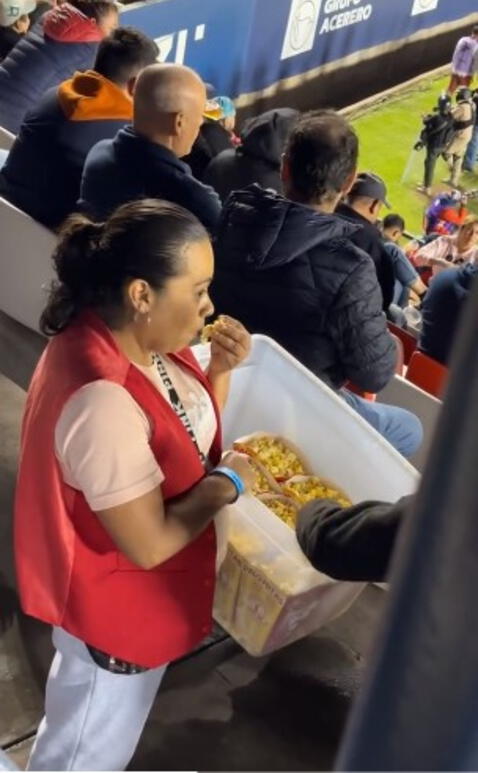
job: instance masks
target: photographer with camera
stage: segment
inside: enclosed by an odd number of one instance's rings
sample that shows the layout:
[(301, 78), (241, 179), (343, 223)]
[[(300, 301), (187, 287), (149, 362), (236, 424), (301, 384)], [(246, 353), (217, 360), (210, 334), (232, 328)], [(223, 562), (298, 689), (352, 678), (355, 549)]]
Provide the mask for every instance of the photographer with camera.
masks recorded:
[(426, 156), (424, 166), (424, 182), (418, 189), (431, 197), (431, 189), (437, 160), (440, 155), (444, 154), (447, 149), (454, 139), (455, 132), (451, 98), (445, 94), (441, 94), (437, 105), (430, 114), (424, 116), (423, 127), (419, 140), (414, 147), (415, 151), (426, 147)]

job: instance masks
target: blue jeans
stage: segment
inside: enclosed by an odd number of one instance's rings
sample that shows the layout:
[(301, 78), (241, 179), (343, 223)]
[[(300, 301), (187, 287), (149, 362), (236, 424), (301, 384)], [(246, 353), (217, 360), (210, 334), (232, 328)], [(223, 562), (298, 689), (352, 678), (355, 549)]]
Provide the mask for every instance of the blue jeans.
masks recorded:
[(400, 453), (407, 458), (411, 457), (419, 448), (423, 440), (423, 429), (420, 420), (412, 413), (402, 408), (368, 401), (344, 389), (340, 393), (347, 403), (375, 429)]
[(463, 167), (466, 170), (473, 170), (477, 160), (478, 152), (478, 125), (475, 125), (472, 137), (468, 145), (466, 153), (464, 160)]

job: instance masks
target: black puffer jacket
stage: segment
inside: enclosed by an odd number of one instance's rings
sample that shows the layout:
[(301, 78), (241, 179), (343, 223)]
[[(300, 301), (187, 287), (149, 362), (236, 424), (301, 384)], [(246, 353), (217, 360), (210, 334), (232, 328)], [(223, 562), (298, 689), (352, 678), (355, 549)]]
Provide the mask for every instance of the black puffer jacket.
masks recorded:
[(229, 132), (217, 121), (206, 119), (202, 125), (198, 136), (189, 155), (181, 159), (189, 165), (195, 178), (202, 181), (206, 170), (211, 161), (220, 154), (227, 151), (232, 148), (232, 141)]
[(287, 108), (279, 108), (267, 112), (247, 122), (241, 133), (242, 144), (236, 149), (228, 149), (213, 158), (206, 170), (203, 181), (214, 188), (223, 202), (231, 191), (242, 189), (253, 183), (282, 192), (282, 185), (280, 171), (282, 155), (287, 138), (292, 127), (299, 115), (298, 111)]
[(395, 345), (387, 330), (379, 285), (371, 258), (352, 244), (349, 238), (358, 227), (335, 215), (321, 214), (306, 206), (294, 203), (277, 194), (254, 185), (231, 194), (223, 211), (216, 244), (216, 276), (211, 290), (217, 313), (226, 313), (239, 319), (253, 332), (265, 334), (275, 339), (326, 382), (338, 389), (348, 379), (364, 390), (375, 392), (384, 387), (393, 375), (396, 358)]

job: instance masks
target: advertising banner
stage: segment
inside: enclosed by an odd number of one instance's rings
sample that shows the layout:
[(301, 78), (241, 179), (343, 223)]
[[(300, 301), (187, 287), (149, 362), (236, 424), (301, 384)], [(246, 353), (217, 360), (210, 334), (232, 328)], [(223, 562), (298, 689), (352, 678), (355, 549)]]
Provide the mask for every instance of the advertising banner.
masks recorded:
[(156, 2), (138, 3), (125, 9), (122, 14), (123, 23), (137, 26), (158, 40), (163, 60), (185, 63), (197, 69), (206, 81), (212, 82), (220, 92), (236, 97), (240, 94), (262, 90), (286, 78), (297, 76), (352, 55), (409, 38), (416, 33), (469, 17), (475, 10), (470, 0), (356, 0), (209, 0), (160, 0)]

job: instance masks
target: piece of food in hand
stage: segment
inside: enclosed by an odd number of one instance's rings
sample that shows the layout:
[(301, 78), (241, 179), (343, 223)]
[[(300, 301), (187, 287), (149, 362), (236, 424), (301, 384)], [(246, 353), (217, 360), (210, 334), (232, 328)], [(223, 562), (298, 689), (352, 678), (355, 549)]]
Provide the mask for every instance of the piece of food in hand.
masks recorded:
[(300, 458), (297, 452), (282, 439), (276, 436), (261, 433), (237, 440), (234, 444), (234, 449), (248, 454), (253, 458), (257, 459), (278, 482), (283, 482), (294, 476), (308, 474), (305, 463)]
[(295, 528), (298, 511), (298, 506), (292, 501), (286, 497), (282, 496), (265, 495), (260, 497), (260, 501), (265, 505), (278, 517), (287, 525), (291, 528)]
[(283, 487), (284, 494), (293, 499), (300, 505), (304, 505), (316, 499), (329, 499), (334, 501), (343, 507), (349, 507), (352, 503), (343, 492), (329, 484), (317, 476), (299, 476), (287, 481)]
[(214, 328), (214, 322), (213, 324), (209, 324), (205, 325), (201, 333), (200, 340), (202, 344), (205, 344), (210, 342)]
[(209, 324), (205, 325), (201, 333), (200, 339), (202, 343), (206, 343), (210, 342), (213, 334), (220, 327), (222, 323), (222, 317), (218, 317), (214, 322)]

